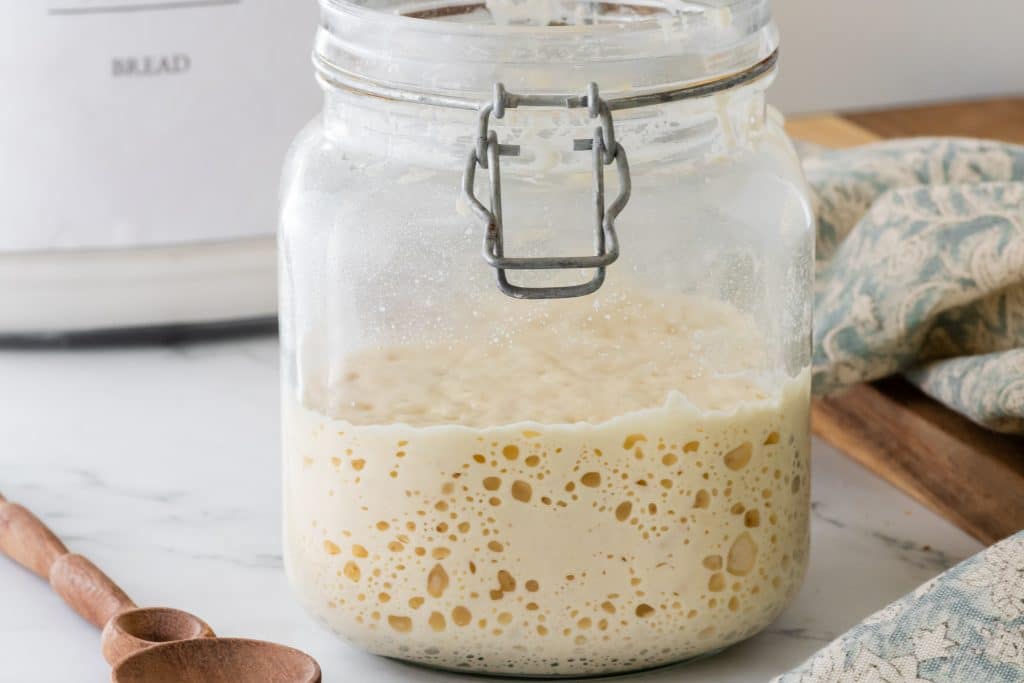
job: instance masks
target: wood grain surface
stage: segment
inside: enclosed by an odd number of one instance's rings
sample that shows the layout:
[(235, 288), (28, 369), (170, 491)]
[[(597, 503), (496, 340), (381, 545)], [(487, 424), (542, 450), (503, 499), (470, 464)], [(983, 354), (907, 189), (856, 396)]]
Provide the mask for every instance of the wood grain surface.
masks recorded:
[[(982, 428), (936, 402), (899, 377), (858, 386), (838, 395), (814, 400), (813, 432), (841, 451), (946, 518), (983, 543), (991, 544), (1024, 528), (1024, 438), (996, 434)], [(791, 137), (824, 146), (847, 147), (893, 137), (934, 136), (962, 136), (988, 138), (1024, 143), (1024, 97), (978, 102), (943, 104), (875, 112), (794, 118), (786, 125)]]
[(918, 136), (958, 136), (986, 138), (1024, 144), (1024, 97), (970, 102), (947, 103), (884, 111), (849, 114), (843, 116), (846, 120), (883, 138)]
[(925, 396), (904, 380), (891, 379), (881, 382), (857, 386), (840, 395), (816, 399), (813, 419), (815, 433), (858, 462), (940, 514), (983, 543), (991, 544), (1020, 530), (1024, 519), (1024, 469), (1021, 465), (1022, 452), (1020, 440), (987, 432)]

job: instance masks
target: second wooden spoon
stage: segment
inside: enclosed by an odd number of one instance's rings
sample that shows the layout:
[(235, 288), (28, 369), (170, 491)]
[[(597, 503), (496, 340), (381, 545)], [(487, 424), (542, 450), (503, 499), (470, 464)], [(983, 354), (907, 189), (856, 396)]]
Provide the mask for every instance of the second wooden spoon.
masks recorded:
[(8, 502), (0, 494), (0, 551), (49, 582), (66, 603), (88, 621), (103, 630), (101, 639), (103, 655), (113, 667), (112, 676), (113, 683), (278, 683), (320, 683), (322, 674), (315, 660), (298, 650), (277, 644), (254, 640), (217, 638), (204, 621), (184, 611), (168, 608), (138, 608), (122, 589), (85, 557), (70, 553), (61, 541), (34, 515), (22, 506)]

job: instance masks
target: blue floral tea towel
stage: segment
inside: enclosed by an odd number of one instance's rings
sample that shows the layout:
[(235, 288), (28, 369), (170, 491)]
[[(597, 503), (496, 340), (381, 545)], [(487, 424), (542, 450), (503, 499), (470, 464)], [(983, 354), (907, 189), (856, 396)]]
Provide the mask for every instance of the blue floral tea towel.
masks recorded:
[(816, 391), (823, 392), (901, 372), (926, 393), (981, 424), (995, 430), (1024, 434), (1024, 147), (980, 140), (923, 138), (885, 142), (851, 149), (818, 152), (805, 159), (806, 174), (815, 194), (818, 223), (816, 282), (814, 380)]
[(1016, 683), (1024, 681), (1024, 532), (1004, 541), (969, 559), (872, 616), (820, 651), (797, 669), (775, 679), (773, 683)]

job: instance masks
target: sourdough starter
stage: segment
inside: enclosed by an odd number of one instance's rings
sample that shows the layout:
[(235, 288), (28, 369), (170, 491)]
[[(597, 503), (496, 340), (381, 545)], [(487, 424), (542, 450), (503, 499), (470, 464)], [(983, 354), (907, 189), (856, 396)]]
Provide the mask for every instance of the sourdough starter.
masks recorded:
[(610, 315), (567, 305), (563, 313), (523, 325), (506, 339), (459, 344), (406, 344), (352, 354), (330, 386), (308, 388), (284, 408), (286, 566), (303, 603), (331, 629), (369, 651), (453, 669), (540, 675), (584, 675), (659, 665), (717, 650), (763, 629), (787, 603), (803, 578), (808, 542), (809, 375), (768, 376), (753, 322), (728, 305), (694, 298), (640, 300)]

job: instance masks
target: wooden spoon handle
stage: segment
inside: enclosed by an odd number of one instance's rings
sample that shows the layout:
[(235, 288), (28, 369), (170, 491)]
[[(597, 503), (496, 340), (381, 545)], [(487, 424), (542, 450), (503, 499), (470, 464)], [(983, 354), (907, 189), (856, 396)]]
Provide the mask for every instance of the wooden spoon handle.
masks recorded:
[(23, 506), (7, 502), (0, 494), (0, 551), (38, 575), (48, 580), (56, 592), (77, 612), (89, 622), (100, 628), (116, 613), (135, 606), (122, 589), (87, 559), (79, 555), (69, 554), (67, 549), (51, 530)]
[(74, 554), (66, 554), (58, 559), (52, 567), (49, 579), (52, 587), (64, 600), (70, 606), (86, 620), (101, 629), (114, 615), (127, 609), (133, 609), (135, 605), (122, 589), (85, 557)]
[(35, 515), (21, 505), (9, 503), (0, 495), (0, 551), (12, 559), (43, 578), (48, 580), (51, 567), (58, 558), (68, 553), (67, 548)]

